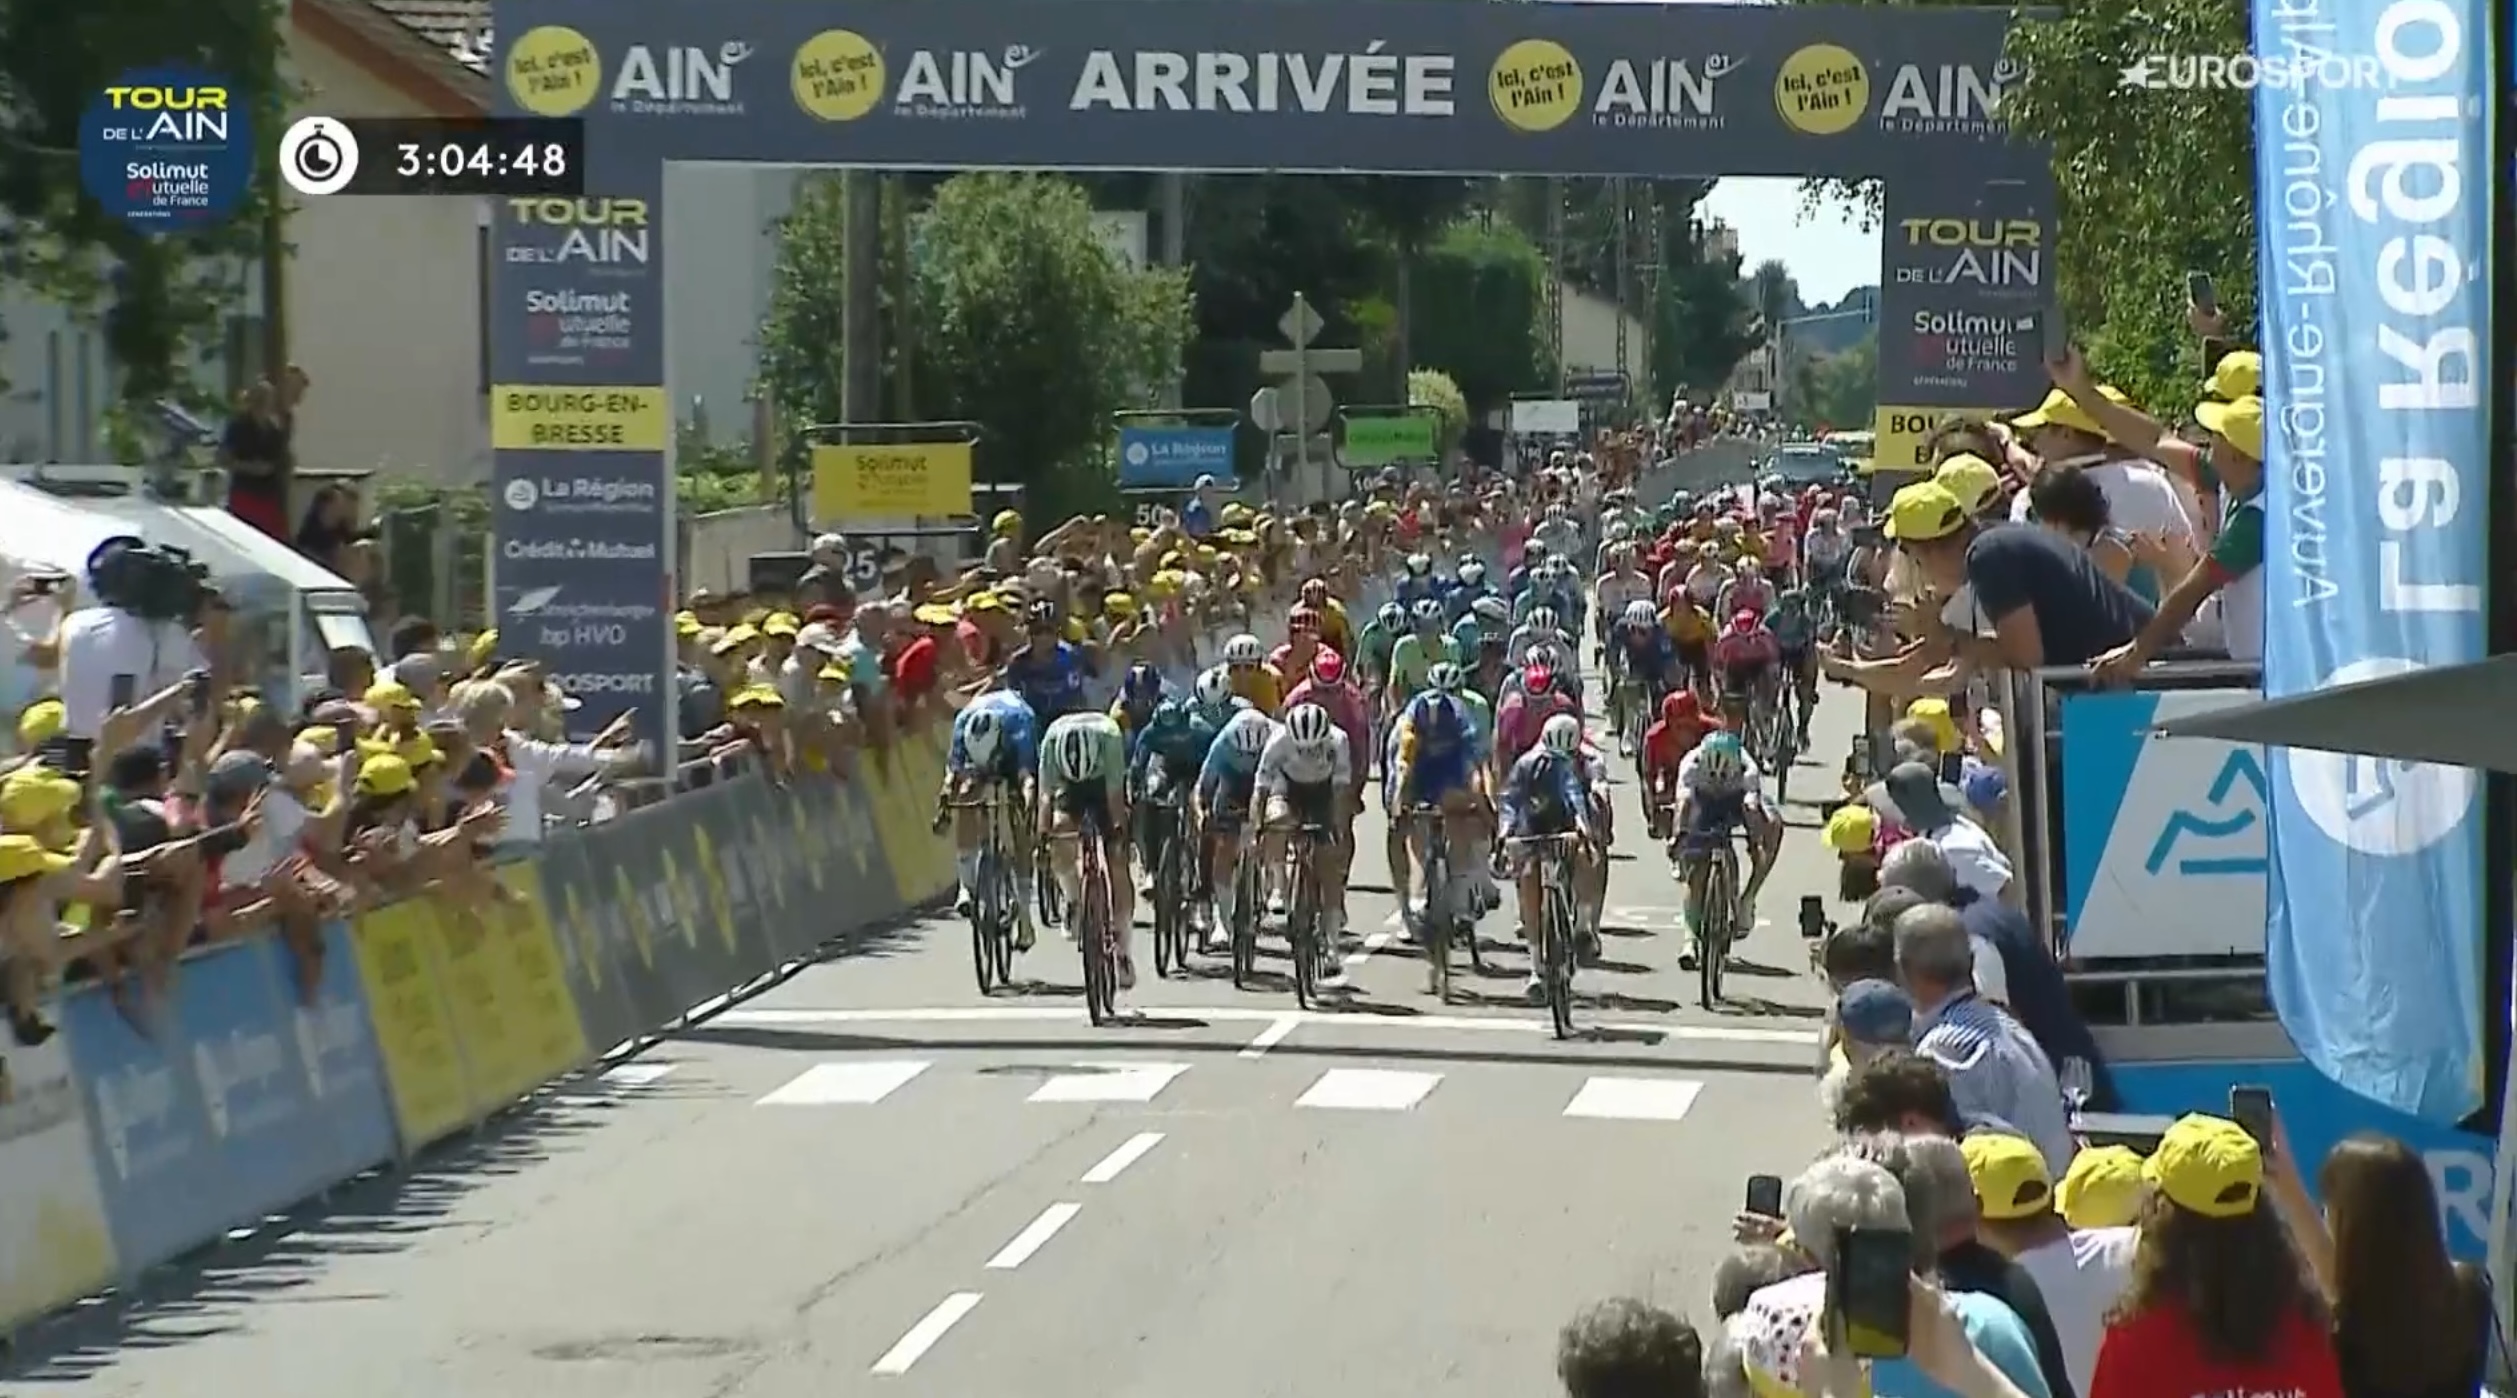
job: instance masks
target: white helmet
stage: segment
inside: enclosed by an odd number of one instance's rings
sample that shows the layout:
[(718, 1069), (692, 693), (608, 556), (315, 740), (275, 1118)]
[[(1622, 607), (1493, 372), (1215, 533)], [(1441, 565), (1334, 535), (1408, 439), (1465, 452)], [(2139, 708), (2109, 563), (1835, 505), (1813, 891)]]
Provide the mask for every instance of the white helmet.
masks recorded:
[(1447, 694), (1455, 694), (1464, 687), (1465, 677), (1460, 666), (1447, 660), (1430, 666), (1427, 679), (1434, 690)]
[(1556, 632), (1559, 628), (1560, 620), (1554, 608), (1550, 606), (1539, 606), (1532, 609), (1527, 618), (1527, 624), (1532, 630), (1542, 633)]
[(1326, 745), (1337, 736), (1334, 723), (1324, 707), (1317, 704), (1307, 703), (1295, 706), (1286, 716), (1284, 722), (1288, 735), (1297, 747), (1307, 750), (1315, 750)]
[(1472, 559), (1461, 563), (1457, 570), (1458, 582), (1468, 586), (1476, 586), (1484, 581), (1486, 570), (1483, 563)]
[(1261, 717), (1254, 721), (1236, 722), (1230, 729), (1235, 749), (1244, 755), (1255, 758), (1261, 754), (1274, 735), (1278, 725)]
[(1657, 611), (1649, 600), (1638, 598), (1628, 604), (1625, 610), (1624, 619), (1628, 624), (1640, 627), (1654, 624), (1658, 618)]
[(994, 757), (1002, 732), (999, 716), (993, 711), (982, 707), (967, 711), (962, 733), (962, 746), (967, 757), (975, 764), (986, 764)]
[(1218, 665), (1202, 671), (1193, 684), (1193, 696), (1198, 704), (1211, 708), (1223, 705), (1235, 697), (1230, 673), (1225, 667)]
[(1226, 665), (1255, 665), (1263, 662), (1265, 653), (1263, 645), (1255, 635), (1248, 633), (1241, 633), (1230, 638), (1225, 644), (1222, 654)]
[(1429, 575), (1434, 562), (1430, 556), (1421, 552), (1417, 552), (1406, 556), (1404, 567), (1409, 574), (1417, 576)]
[(1509, 607), (1498, 597), (1483, 597), (1476, 600), (1471, 607), (1471, 612), (1482, 621), (1501, 623), (1509, 620)]
[(1071, 727), (1058, 736), (1058, 765), (1067, 774), (1080, 780), (1105, 774), (1099, 770), (1101, 749), (1099, 736), (1080, 727)]
[(1607, 532), (1607, 536), (1610, 541), (1617, 543), (1622, 543), (1632, 537), (1632, 526), (1626, 521), (1621, 519), (1614, 522)]
[(1428, 598), (1417, 601), (1413, 610), (1413, 621), (1420, 626), (1438, 626), (1444, 618), (1444, 607), (1439, 601)]
[(1583, 742), (1580, 721), (1570, 714), (1560, 713), (1547, 720), (1542, 729), (1541, 741), (1547, 750), (1558, 755), (1573, 755)]
[(1632, 545), (1620, 543), (1610, 547), (1607, 556), (1610, 568), (1614, 571), (1622, 571), (1633, 566), (1635, 555)]

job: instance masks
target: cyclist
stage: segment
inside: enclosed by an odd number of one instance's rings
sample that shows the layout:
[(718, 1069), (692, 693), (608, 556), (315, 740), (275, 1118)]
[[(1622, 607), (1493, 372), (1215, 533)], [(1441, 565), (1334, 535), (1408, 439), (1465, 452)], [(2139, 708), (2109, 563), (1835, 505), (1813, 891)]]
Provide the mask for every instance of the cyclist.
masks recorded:
[(1001, 682), (1021, 696), (1043, 725), (1083, 709), (1090, 661), (1082, 647), (1061, 638), (1066, 619), (1056, 601), (1040, 597), (1025, 608), (1025, 643), (1008, 657), (1000, 673)]
[(1140, 733), (1165, 697), (1163, 682), (1159, 673), (1151, 664), (1140, 662), (1129, 667), (1122, 679), (1118, 694), (1108, 713), (1129, 736), (1132, 749), (1136, 735)]
[[(1315, 704), (1325, 709), (1350, 742), (1350, 755), (1358, 785), (1369, 768), (1373, 739), (1372, 710), (1364, 694), (1348, 678), (1344, 658), (1336, 650), (1322, 648), (1315, 657), (1308, 676), (1286, 695), (1287, 711), (1306, 703)], [(1360, 806), (1359, 798), (1354, 809), (1344, 813), (1349, 831)]]
[(1740, 895), (1739, 922), (1742, 931), (1755, 925), (1754, 904), (1771, 868), (1778, 825), (1763, 805), (1760, 772), (1734, 732), (1716, 731), (1709, 735), (1679, 763), (1671, 851), (1684, 883), (1689, 949), (1681, 955), (1681, 970), (1693, 971), (1700, 951), (1706, 879), (1712, 853), (1744, 825), (1749, 833), (1750, 870)]
[(1433, 559), (1427, 554), (1417, 552), (1407, 555), (1396, 591), (1396, 600), (1413, 615), (1418, 605), (1425, 602), (1433, 602), (1439, 607), (1443, 594), (1442, 581), (1433, 574)]
[(1210, 747), (1200, 772), (1195, 793), (1195, 817), (1206, 842), (1206, 868), (1214, 914), (1208, 947), (1230, 927), (1235, 913), (1239, 864), (1242, 857), (1259, 763), (1278, 728), (1276, 721), (1254, 708), (1237, 711)]
[(1383, 691), (1389, 678), (1392, 651), (1397, 641), (1408, 630), (1408, 613), (1394, 601), (1383, 605), (1366, 625), (1358, 639), (1359, 650), (1351, 653), (1367, 692), (1377, 695)]
[(1591, 587), (1595, 612), (1595, 629), (1602, 661), (1607, 665), (1613, 679), (1617, 658), (1609, 636), (1634, 602), (1647, 601), (1653, 596), (1653, 580), (1637, 567), (1635, 551), (1631, 545), (1621, 543), (1607, 550), (1607, 566)]
[(1580, 589), (1571, 566), (1558, 561), (1549, 561), (1533, 578), (1531, 587), (1515, 601), (1514, 620), (1526, 622), (1531, 615), (1540, 610), (1554, 611), (1559, 617), (1578, 618), (1582, 615)]
[(1667, 838), (1670, 831), (1670, 816), (1676, 804), (1678, 767), (1709, 733), (1717, 731), (1719, 724), (1701, 711), (1696, 694), (1689, 688), (1671, 690), (1660, 702), (1658, 718), (1646, 732), (1640, 764), (1648, 829), (1654, 838)]
[(1132, 828), (1128, 809), (1126, 740), (1118, 725), (1107, 713), (1085, 712), (1066, 714), (1050, 723), (1041, 741), (1038, 828), (1045, 831), (1052, 850), (1052, 865), (1067, 907), (1077, 910), (1064, 924), (1071, 938), (1080, 922), (1085, 892), (1082, 886), (1080, 832), (1088, 825), (1099, 834), (1103, 848), (1117, 953), (1119, 990), (1132, 989), (1136, 980), (1132, 956), (1134, 892), (1126, 833)]
[(1571, 640), (1561, 629), (1560, 615), (1551, 609), (1541, 609), (1531, 614), (1530, 623), (1514, 633), (1507, 645), (1507, 653), (1524, 672), (1534, 666), (1549, 670), (1570, 699), (1576, 713), (1581, 709), (1583, 694), (1579, 679), (1578, 660)]
[(1494, 588), (1488, 583), (1486, 566), (1481, 560), (1472, 555), (1461, 558), (1455, 570), (1456, 584), (1451, 590), (1447, 599), (1449, 614), (1455, 623), (1473, 611), (1480, 602), (1495, 599)]
[(1323, 645), (1321, 634), (1325, 620), (1324, 614), (1306, 604), (1297, 604), (1288, 615), (1286, 640), (1267, 656), (1267, 668), (1275, 673), (1281, 686), (1288, 691), (1307, 676), (1311, 662)]
[(1714, 643), (1711, 657), (1723, 714), (1728, 718), (1744, 718), (1754, 704), (1769, 697), (1780, 662), (1780, 648), (1773, 633), (1765, 628), (1757, 612), (1741, 610), (1732, 615), (1727, 629)]
[[(1156, 809), (1170, 797), (1186, 801), (1191, 797), (1205, 761), (1235, 703), (1228, 694), (1221, 721), (1193, 698), (1169, 698), (1157, 706), (1142, 729), (1135, 733), (1129, 785), (1137, 815), (1136, 845), (1149, 882), (1159, 868), (1162, 854), (1156, 831), (1164, 828), (1155, 820)], [(1208, 909), (1201, 899), (1189, 908), (1192, 926), (1211, 933), (1204, 916)], [(1195, 860), (1193, 878), (1203, 879), (1205, 861)], [(1188, 833), (1195, 835), (1193, 820)]]
[(1219, 664), (1202, 671), (1192, 685), (1190, 700), (1193, 715), (1220, 731), (1236, 713), (1253, 707), (1235, 692), (1231, 673), (1226, 666)]
[[(981, 694), (954, 716), (939, 802), (972, 803), (993, 786), (1004, 785), (1017, 802), (1014, 809), (1028, 813), (1034, 801), (1033, 780), (1038, 767), (1037, 726), (1033, 710), (1015, 690), (999, 689)], [(977, 808), (950, 810), (954, 834), (958, 883), (955, 914), (968, 917), (974, 910), (983, 826)], [(1035, 942), (1030, 913), (1032, 862), (1020, 851), (1006, 851), (1017, 892), (1016, 950), (1028, 951)]]
[(1244, 632), (1231, 637), (1223, 647), (1223, 659), (1233, 693), (1263, 713), (1272, 717), (1280, 711), (1283, 688), (1282, 677), (1267, 665), (1265, 649), (1255, 635)]
[(1345, 813), (1357, 787), (1349, 740), (1324, 706), (1308, 703), (1290, 708), (1260, 756), (1253, 790), (1263, 817), (1258, 849), (1264, 870), (1283, 871), (1289, 834), (1296, 825), (1310, 823), (1323, 826), (1331, 833), (1325, 868), (1318, 870), (1324, 895), (1320, 979), (1324, 985), (1343, 984), (1343, 969), (1336, 947), (1345, 929), (1346, 856)]
[(1426, 687), (1432, 665), (1446, 661), (1456, 663), (1460, 658), (1451, 637), (1444, 632), (1444, 612), (1439, 602), (1428, 599), (1417, 602), (1410, 613), (1414, 629), (1398, 640), (1393, 651), (1386, 701), (1388, 711), (1398, 712)]
[[(1474, 886), (1461, 876), (1481, 860), (1470, 855), (1481, 848), (1480, 817), (1487, 806), (1486, 753), (1473, 712), (1459, 689), (1436, 686), (1409, 699), (1393, 730), (1383, 801), (1389, 820), (1387, 856), (1395, 894), (1405, 921), (1414, 929), (1423, 910), (1410, 904), (1411, 858), (1421, 863), (1427, 838), (1409, 813), (1421, 805), (1440, 808), (1448, 833), (1454, 879), (1463, 886)], [(1456, 662), (1447, 662), (1438, 672), (1446, 683), (1457, 674)]]
[(1498, 632), (1481, 633), (1477, 649), (1467, 669), (1467, 690), (1482, 699), (1490, 707), (1499, 701), (1512, 677), (1506, 647), (1506, 638)]
[(1614, 809), (1609, 768), (1605, 755), (1575, 720), (1575, 731), (1580, 743), (1576, 754), (1596, 838), (1596, 859), (1576, 869), (1575, 890), (1582, 953), (1588, 958), (1596, 958), (1600, 951), (1599, 937), (1608, 887), (1610, 864), (1615, 842)]
[(1545, 544), (1551, 559), (1561, 562), (1582, 558), (1582, 530), (1562, 501), (1558, 500), (1547, 504), (1542, 518), (1533, 531), (1534, 540)]
[(1711, 610), (1733, 578), (1733, 571), (1725, 559), (1731, 555), (1719, 545), (1697, 549), (1693, 566), (1684, 576), (1682, 587), (1685, 598), (1700, 608)]
[[(1575, 870), (1585, 868), (1596, 840), (1591, 794), (1584, 783), (1579, 720), (1561, 713), (1546, 722), (1538, 743), (1511, 763), (1501, 787), (1501, 833), (1504, 840), (1579, 833), (1584, 840), (1571, 856)], [(1543, 885), (1535, 848), (1506, 848), (1519, 896), (1521, 937), (1533, 957), (1526, 988), (1532, 1000), (1543, 998), (1544, 986), (1537, 956), (1536, 931), (1543, 923)]]
[(1647, 725), (1663, 694), (1677, 684), (1679, 659), (1675, 645), (1662, 622), (1661, 615), (1648, 598), (1634, 598), (1625, 607), (1612, 632), (1610, 644), (1610, 671), (1621, 678), (1614, 683), (1631, 689), (1641, 707), (1638, 721)]
[(1731, 582), (1716, 600), (1713, 614), (1727, 616), (1743, 611), (1754, 612), (1761, 617), (1771, 610), (1776, 589), (1766, 577), (1762, 566), (1752, 561), (1742, 560)]
[(1507, 608), (1498, 598), (1479, 598), (1471, 607), (1452, 622), (1448, 634), (1457, 653), (1472, 656), (1488, 627), (1493, 626), (1498, 636), (1509, 630)]
[(1821, 507), (1812, 512), (1809, 527), (1802, 544), (1802, 562), (1805, 582), (1823, 588), (1840, 586), (1852, 547), (1850, 535), (1840, 528), (1838, 511), (1830, 507)]
[(1544, 663), (1531, 663), (1520, 672), (1518, 688), (1504, 696), (1496, 712), (1495, 745), (1498, 766), (1507, 769), (1539, 741), (1545, 723), (1556, 716), (1570, 716), (1579, 724), (1579, 708), (1565, 691), (1557, 672)]
[(1778, 684), (1789, 684), (1791, 696), (1797, 701), (1797, 715), (1785, 714), (1794, 721), (1797, 749), (1805, 750), (1809, 744), (1809, 726), (1817, 700), (1817, 685), (1811, 588), (1796, 581), (1777, 590), (1764, 622), (1777, 643), (1780, 678)]
[(1542, 540), (1532, 538), (1525, 543), (1522, 562), (1508, 572), (1504, 589), (1507, 604), (1517, 610), (1522, 596), (1530, 590), (1535, 579), (1550, 561), (1546, 546)]
[(1355, 632), (1348, 613), (1343, 604), (1335, 599), (1325, 578), (1313, 575), (1302, 583), (1298, 594), (1300, 603), (1319, 614), (1320, 621), (1316, 631), (1320, 642), (1342, 653), (1351, 653), (1355, 642)]

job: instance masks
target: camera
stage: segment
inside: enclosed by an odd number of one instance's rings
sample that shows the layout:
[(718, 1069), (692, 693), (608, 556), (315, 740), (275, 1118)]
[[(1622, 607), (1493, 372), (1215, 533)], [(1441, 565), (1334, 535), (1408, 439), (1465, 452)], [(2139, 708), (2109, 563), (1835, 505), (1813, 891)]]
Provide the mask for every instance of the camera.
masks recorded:
[(168, 545), (152, 545), (129, 535), (106, 540), (91, 553), (86, 567), (91, 592), (103, 606), (151, 621), (190, 624), (211, 592), (207, 566), (195, 561), (187, 550)]

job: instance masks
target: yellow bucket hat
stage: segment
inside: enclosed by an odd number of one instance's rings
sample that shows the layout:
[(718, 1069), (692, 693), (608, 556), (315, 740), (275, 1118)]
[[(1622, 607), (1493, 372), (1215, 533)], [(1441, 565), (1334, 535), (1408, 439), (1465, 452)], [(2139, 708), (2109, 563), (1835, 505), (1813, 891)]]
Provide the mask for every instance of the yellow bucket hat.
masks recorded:
[(1943, 538), (1958, 531), (1971, 516), (1963, 501), (1947, 487), (1935, 481), (1925, 481), (1903, 487), (1892, 498), (1883, 532), (1886, 537), (1905, 542), (1926, 542)]
[(2104, 431), (2068, 393), (2058, 388), (2051, 391), (2037, 408), (2012, 420), (2012, 426), (2024, 431), (2050, 425), (2075, 429), (2094, 436), (2105, 437)]
[(2263, 399), (2252, 396), (2243, 396), (2231, 401), (2205, 401), (2196, 406), (2196, 419), (2207, 429), (2227, 441), (2229, 445), (2253, 461), (2260, 462), (2265, 459), (2265, 417)]

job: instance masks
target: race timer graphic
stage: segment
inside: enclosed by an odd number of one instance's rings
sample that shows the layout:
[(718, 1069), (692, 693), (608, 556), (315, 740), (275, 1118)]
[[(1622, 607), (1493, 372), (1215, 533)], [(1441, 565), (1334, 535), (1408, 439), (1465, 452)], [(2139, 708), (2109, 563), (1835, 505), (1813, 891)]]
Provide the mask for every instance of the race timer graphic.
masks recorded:
[(337, 118), (319, 115), (299, 119), (286, 130), (276, 151), (283, 179), (300, 195), (575, 197), (583, 192), (583, 124), (576, 119), (510, 118), (467, 120)]

